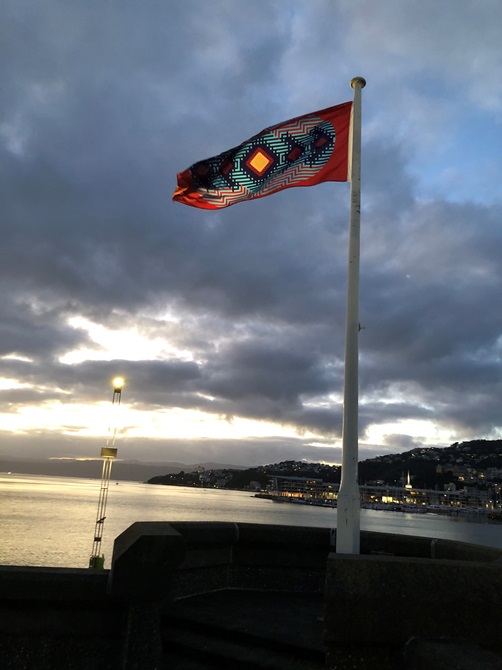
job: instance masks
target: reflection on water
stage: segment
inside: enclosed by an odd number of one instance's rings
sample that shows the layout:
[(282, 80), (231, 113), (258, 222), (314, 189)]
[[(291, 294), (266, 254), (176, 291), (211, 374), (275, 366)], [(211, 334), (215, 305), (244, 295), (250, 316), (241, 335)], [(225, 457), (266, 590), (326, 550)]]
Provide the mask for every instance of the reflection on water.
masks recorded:
[[(37, 476), (0, 474), (0, 486), (2, 533), (0, 548), (0, 564), (53, 566), (58, 567), (87, 567), (91, 551), (100, 485), (100, 480)], [(114, 538), (135, 521), (224, 521), (321, 527), (336, 527), (336, 510), (301, 505), (277, 504), (272, 501), (256, 498), (248, 492), (161, 486), (130, 482), (115, 482), (111, 481), (103, 539), (103, 550), (106, 568), (110, 565)], [(362, 509), (360, 529), (458, 540), (502, 548), (502, 533), (500, 527), (492, 523), (443, 516), (406, 514)]]

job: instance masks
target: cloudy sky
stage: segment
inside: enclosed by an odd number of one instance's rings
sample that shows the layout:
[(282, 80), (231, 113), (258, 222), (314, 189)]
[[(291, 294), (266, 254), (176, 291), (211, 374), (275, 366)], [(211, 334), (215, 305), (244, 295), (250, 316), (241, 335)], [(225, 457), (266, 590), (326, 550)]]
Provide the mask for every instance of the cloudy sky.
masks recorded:
[[(177, 174), (195, 162), (229, 149), (269, 125), (352, 99), (351, 78), (364, 75), (363, 107), (360, 332), (360, 458), (405, 451), (416, 446), (446, 446), (465, 439), (501, 437), (502, 273), (502, 57), (500, 0), (202, 0), (43, 0), (1, 0), (0, 74), (0, 457), (89, 457), (97, 454), (112, 424), (119, 425), (119, 457), (153, 462), (210, 460), (247, 466), (293, 458), (340, 463), (349, 189), (345, 182), (293, 189), (216, 212), (193, 209), (171, 201)], [(112, 378), (119, 373), (125, 377), (120, 418), (111, 407)]]

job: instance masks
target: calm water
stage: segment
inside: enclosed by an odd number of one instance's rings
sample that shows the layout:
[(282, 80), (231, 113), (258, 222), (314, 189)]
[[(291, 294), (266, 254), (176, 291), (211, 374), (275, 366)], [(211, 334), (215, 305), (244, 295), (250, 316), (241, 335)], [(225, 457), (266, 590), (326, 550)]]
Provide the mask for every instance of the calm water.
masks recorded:
[[(0, 564), (87, 568), (92, 545), (100, 485), (99, 480), (25, 475), (0, 473), (0, 515), (1, 521)], [(249, 492), (157, 486), (131, 482), (111, 482), (110, 487), (102, 547), (105, 558), (105, 567), (110, 567), (114, 538), (135, 521), (226, 521), (336, 528), (336, 510), (288, 504), (277, 504), (271, 501), (254, 498)], [(398, 512), (361, 510), (361, 529), (457, 540), (502, 548), (502, 524), (430, 515), (405, 514)]]

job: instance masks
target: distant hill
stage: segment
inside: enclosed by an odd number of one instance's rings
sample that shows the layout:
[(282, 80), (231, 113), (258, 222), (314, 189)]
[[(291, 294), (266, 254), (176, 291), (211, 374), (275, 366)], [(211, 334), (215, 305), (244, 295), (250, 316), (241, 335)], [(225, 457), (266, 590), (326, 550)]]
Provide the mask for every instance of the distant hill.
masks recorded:
[[(409, 473), (411, 483), (418, 488), (441, 489), (446, 485), (452, 483), (481, 486), (489, 481), (500, 481), (502, 473), (502, 440), (475, 440), (468, 442), (456, 443), (446, 448), (418, 448), (398, 454), (388, 454), (359, 462), (359, 484), (377, 483), (391, 485), (400, 485), (405, 484)], [(187, 470), (154, 477), (147, 483), (186, 486), (203, 486), (241, 490), (251, 488), (266, 488), (271, 476), (306, 477), (321, 479), (326, 482), (340, 483), (341, 467), (300, 461), (284, 461), (279, 463), (238, 470), (230, 468), (208, 468), (202, 473)]]
[[(479, 485), (485, 480), (497, 481), (497, 470), (502, 470), (502, 440), (475, 440), (456, 444), (443, 448), (418, 448), (398, 454), (387, 454), (359, 462), (359, 484), (379, 482), (391, 485), (400, 485), (410, 472), (411, 483), (418, 488), (442, 488), (445, 484), (471, 481)], [(240, 490), (258, 486), (266, 488), (271, 475), (309, 477), (322, 479), (326, 482), (339, 483), (341, 470), (338, 466), (298, 461), (290, 461), (248, 468), (242, 466), (209, 462), (186, 464), (178, 462), (156, 463), (116, 460), (112, 466), (112, 479), (192, 486), (215, 486)], [(18, 473), (101, 479), (102, 460), (50, 459), (13, 459), (3, 458), (0, 462), (0, 470)]]
[[(473, 440), (454, 444), (445, 448), (416, 448), (410, 451), (399, 454), (389, 454), (364, 461), (359, 464), (359, 483), (367, 483), (377, 481), (382, 481), (386, 484), (400, 484), (409, 472), (412, 484), (418, 488), (433, 488), (451, 482), (459, 481), (467, 483), (471, 480), (479, 484), (478, 479), (486, 478), (486, 474), (489, 469), (502, 469), (502, 440)], [(491, 478), (497, 482), (497, 473), (492, 473)]]
[[(63, 459), (14, 459), (2, 458), (0, 462), (0, 470), (7, 472), (41, 475), (100, 479), (102, 474), (102, 459), (89, 460)], [(238, 472), (242, 467), (210, 462), (197, 464), (186, 464), (177, 462), (157, 463), (146, 463), (138, 461), (124, 461), (118, 460), (113, 463), (112, 470), (112, 480), (137, 481), (144, 482), (161, 472), (166, 473), (190, 472), (202, 467), (206, 469), (215, 468), (235, 468)]]

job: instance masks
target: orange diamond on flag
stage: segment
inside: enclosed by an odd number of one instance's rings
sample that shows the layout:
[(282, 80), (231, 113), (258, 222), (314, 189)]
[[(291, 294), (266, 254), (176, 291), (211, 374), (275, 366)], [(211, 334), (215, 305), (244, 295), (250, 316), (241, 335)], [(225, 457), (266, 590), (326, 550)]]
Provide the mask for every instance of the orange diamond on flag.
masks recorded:
[(274, 160), (268, 155), (265, 152), (262, 148), (257, 148), (256, 150), (250, 157), (246, 162), (246, 163), (253, 171), (259, 175), (263, 174), (263, 173)]

